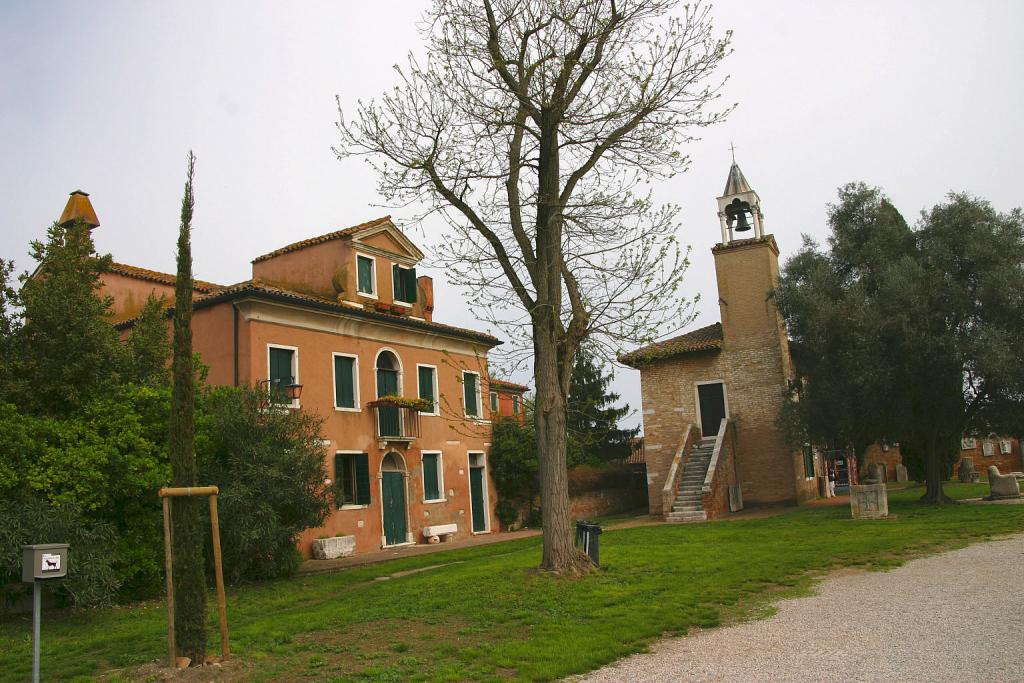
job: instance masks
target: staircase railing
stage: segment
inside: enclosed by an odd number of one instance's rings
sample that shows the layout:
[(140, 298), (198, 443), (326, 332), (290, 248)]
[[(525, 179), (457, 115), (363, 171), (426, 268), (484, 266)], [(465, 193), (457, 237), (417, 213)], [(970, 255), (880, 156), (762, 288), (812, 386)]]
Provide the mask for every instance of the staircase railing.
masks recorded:
[[(738, 485), (735, 466), (736, 431), (735, 422), (723, 417), (715, 442), (712, 454), (702, 488), (702, 502), (709, 519), (725, 510), (728, 505), (729, 487)], [(742, 509), (741, 501), (736, 509)]]
[(662, 515), (667, 516), (671, 512), (673, 503), (676, 497), (685, 465), (686, 460), (691, 452), (691, 447), (697, 436), (697, 430), (691, 422), (688, 424), (678, 448), (671, 462), (662, 491)]

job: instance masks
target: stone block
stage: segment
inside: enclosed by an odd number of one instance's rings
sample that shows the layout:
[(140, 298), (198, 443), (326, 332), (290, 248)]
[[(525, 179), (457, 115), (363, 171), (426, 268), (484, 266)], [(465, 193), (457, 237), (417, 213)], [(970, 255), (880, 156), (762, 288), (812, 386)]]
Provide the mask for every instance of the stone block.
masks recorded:
[(877, 519), (887, 517), (888, 513), (887, 488), (884, 483), (872, 484), (850, 486), (850, 498), (852, 519)]
[(908, 482), (908, 472), (906, 467), (902, 464), (896, 464), (896, 482)]
[(1020, 490), (1018, 480), (1013, 474), (1001, 475), (995, 465), (988, 466), (988, 479), (990, 487), (990, 500), (1013, 498), (1020, 498)]
[(312, 554), (313, 558), (318, 560), (331, 559), (350, 556), (354, 554), (356, 543), (355, 536), (347, 535), (327, 538), (317, 539), (312, 542)]

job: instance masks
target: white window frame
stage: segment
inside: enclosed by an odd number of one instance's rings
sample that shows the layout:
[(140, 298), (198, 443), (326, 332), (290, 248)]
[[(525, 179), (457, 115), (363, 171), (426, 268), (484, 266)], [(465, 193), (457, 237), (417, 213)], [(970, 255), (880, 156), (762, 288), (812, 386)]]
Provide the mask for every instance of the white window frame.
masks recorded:
[(982, 443), (983, 456), (988, 457), (994, 457), (996, 449), (994, 440), (989, 439), (985, 439)]
[(962, 437), (961, 442), (961, 450), (972, 450), (977, 448), (977, 441), (975, 437)]
[[(270, 351), (272, 348), (292, 351), (292, 362), (293, 382), (296, 384), (301, 384), (299, 373), (299, 351), (298, 347), (272, 343), (267, 343), (266, 358), (266, 370), (267, 378), (270, 379)], [(287, 408), (294, 409), (301, 408), (300, 399), (294, 399), (289, 403), (280, 404)], [(271, 388), (268, 383), (267, 391), (270, 392)]]
[(1000, 453), (1004, 455), (1008, 454), (1012, 454), (1012, 441), (1009, 439), (1000, 439)]
[[(339, 510), (348, 510), (365, 509), (371, 506), (367, 504), (360, 504), (354, 503), (352, 504), (345, 504), (336, 508)], [(367, 451), (353, 450), (335, 450), (336, 455), (352, 455), (356, 456), (365, 454)], [(355, 494), (355, 498), (358, 499), (358, 481), (355, 480), (355, 473), (353, 473), (353, 484), (356, 488)], [(334, 486), (337, 486), (338, 482), (338, 474), (335, 470)], [(372, 485), (372, 476), (371, 478), (371, 487)]]
[(500, 410), (500, 398), (498, 392), (493, 390), (489, 392), (490, 412), (495, 415), (499, 414)]
[[(421, 452), (421, 475), (423, 483), (423, 497), (421, 501), (424, 504), (442, 503), (447, 501), (446, 492), (444, 484), (443, 451), (439, 450), (426, 450)], [(438, 479), (438, 492), (441, 497), (436, 499), (430, 499), (426, 498), (425, 478), (425, 473), (423, 455), (437, 455)]]
[[(356, 291), (357, 295), (375, 299), (378, 299), (377, 273), (376, 262), (376, 257), (361, 253), (356, 253), (356, 270), (355, 274), (356, 286)], [(362, 292), (359, 288), (359, 266), (358, 261), (361, 257), (371, 262), (371, 285), (374, 290), (370, 293)]]
[[(413, 304), (408, 302), (397, 299), (397, 294), (395, 291), (394, 275), (392, 269), (391, 277), (392, 299), (392, 303), (408, 308), (412, 308)], [(405, 270), (414, 270), (414, 267), (405, 266), (399, 263), (393, 263), (393, 268), (397, 267), (398, 269)]]
[(470, 374), (476, 376), (476, 404), (477, 415), (469, 415), (464, 404), (464, 415), (465, 419), (475, 421), (486, 421), (483, 415), (482, 392), (481, 373), (475, 371), (463, 370), (462, 375), (463, 381), (461, 401), (465, 404), (465, 375)]
[[(715, 380), (699, 381), (694, 382), (695, 414), (697, 424), (705, 439), (712, 435), (705, 433), (701, 421), (702, 420), (699, 399), (699, 386), (711, 384), (721, 384), (723, 389), (723, 399), (725, 414), (725, 419), (730, 419), (730, 412), (727, 388), (724, 379), (713, 379)], [(714, 435), (717, 436), (717, 428)]]
[(421, 416), (440, 416), (440, 397), (438, 371), (435, 365), (424, 364), (416, 363), (416, 380), (417, 390), (416, 397), (419, 398), (421, 393), (420, 388), (419, 369), (422, 367), (431, 369), (433, 377), (434, 403), (434, 412), (420, 412)]
[[(330, 370), (332, 379), (332, 401), (335, 411), (340, 412), (361, 412), (361, 404), (359, 386), (359, 355), (340, 352), (332, 352), (331, 357), (331, 366)], [(353, 368), (353, 392), (355, 407), (342, 407), (337, 405), (337, 392), (335, 366), (335, 357), (345, 357), (354, 359)]]

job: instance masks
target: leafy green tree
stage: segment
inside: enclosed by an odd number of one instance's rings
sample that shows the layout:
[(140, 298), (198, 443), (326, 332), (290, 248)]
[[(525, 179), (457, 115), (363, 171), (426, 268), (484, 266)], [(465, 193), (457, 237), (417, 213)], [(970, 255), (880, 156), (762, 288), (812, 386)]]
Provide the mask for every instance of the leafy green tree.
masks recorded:
[(219, 500), (224, 569), (226, 580), (265, 579), (289, 575), (298, 567), (297, 536), (304, 529), (321, 525), (333, 507), (326, 479), (321, 429), (324, 419), (307, 411), (267, 410), (262, 407), (267, 391), (252, 387), (224, 387), (212, 389), (204, 395), (197, 439), (197, 453), (204, 482), (218, 485), (222, 491)]
[(524, 508), (531, 508), (540, 493), (539, 466), (536, 433), (531, 420), (521, 423), (517, 418), (502, 418), (492, 422), (491, 446), (488, 453), (489, 470), (498, 494), (497, 514), (503, 526), (508, 527), (516, 522)]
[[(190, 487), (197, 485), (197, 467), (194, 448), (194, 419), (195, 391), (191, 325), (192, 313), (192, 264), (190, 240), (191, 221), (194, 209), (193, 182), (195, 156), (190, 152), (188, 158), (187, 176), (181, 210), (181, 221), (177, 247), (177, 272), (175, 294), (172, 375), (173, 379), (169, 437), (169, 453), (173, 486)], [(173, 504), (172, 552), (174, 557), (175, 627), (176, 646), (180, 655), (190, 658), (193, 664), (200, 665), (204, 662), (206, 647), (206, 603), (207, 593), (203, 555), (205, 544), (204, 499), (196, 497), (176, 498)]]
[(593, 355), (583, 349), (577, 356), (571, 377), (568, 404), (568, 438), (569, 468), (581, 463), (599, 465), (612, 460), (626, 458), (631, 452), (633, 440), (639, 433), (639, 427), (631, 429), (619, 429), (619, 421), (630, 413), (630, 406), (614, 407), (620, 398), (619, 394), (608, 390), (613, 377), (611, 373), (605, 375)]
[(876, 440), (898, 441), (912, 463), (919, 458), (928, 484), (922, 500), (938, 503), (949, 502), (941, 487), (958, 452), (961, 435), (973, 431), (1019, 433), (1024, 407), (1024, 337), (1024, 297), (1019, 286), (1024, 268), (1024, 219), (1020, 210), (1000, 215), (985, 201), (963, 194), (949, 194), (947, 201), (922, 214), (919, 224), (911, 229), (879, 189), (851, 183), (840, 190), (838, 203), (830, 208), (829, 221), (832, 231), (827, 252), (807, 239), (801, 251), (786, 266), (777, 295), (796, 349), (799, 371), (806, 378), (796, 410), (809, 437), (818, 441), (853, 444), (861, 449)]
[(168, 334), (167, 318), (164, 300), (151, 294), (144, 305), (127, 340), (127, 344), (130, 375), (135, 382), (152, 385), (160, 385), (169, 383), (168, 362), (170, 356), (171, 346)]
[(55, 224), (48, 229), (47, 241), (32, 241), (31, 255), (40, 264), (35, 273), (22, 275), (23, 284), (19, 297), (25, 321), (16, 334), (13, 374), (8, 377), (12, 384), (8, 398), (14, 398), (17, 405), (36, 414), (65, 414), (78, 409), (91, 399), (104, 393), (123, 379), (127, 357), (117, 332), (109, 323), (110, 297), (99, 296), (101, 274), (108, 270), (111, 260), (110, 255), (97, 256), (89, 227), (80, 221), (61, 225)]

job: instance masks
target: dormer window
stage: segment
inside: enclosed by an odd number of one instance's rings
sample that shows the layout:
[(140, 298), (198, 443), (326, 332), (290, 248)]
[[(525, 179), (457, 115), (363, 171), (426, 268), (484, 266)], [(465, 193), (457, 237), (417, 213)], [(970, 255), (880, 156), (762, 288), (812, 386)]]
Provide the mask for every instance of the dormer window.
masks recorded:
[(373, 257), (362, 255), (356, 255), (357, 269), (357, 289), (358, 293), (365, 296), (377, 297), (376, 283), (375, 260)]
[(396, 303), (402, 303), (411, 305), (415, 303), (417, 298), (417, 284), (416, 271), (414, 267), (408, 268), (394, 263), (393, 268), (393, 298)]

